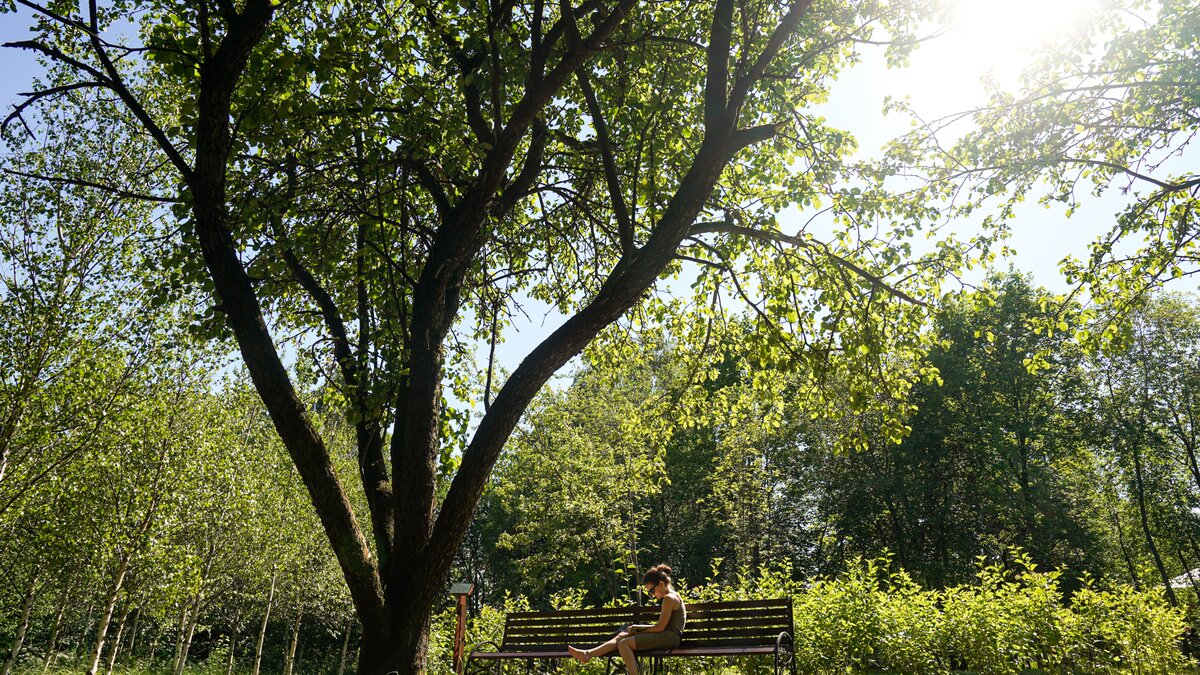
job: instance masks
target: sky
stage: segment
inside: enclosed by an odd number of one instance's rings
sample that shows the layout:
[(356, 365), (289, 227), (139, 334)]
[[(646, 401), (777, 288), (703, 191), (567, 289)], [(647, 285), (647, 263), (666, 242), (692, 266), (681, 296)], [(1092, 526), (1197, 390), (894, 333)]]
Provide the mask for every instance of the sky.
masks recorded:
[[(883, 143), (909, 129), (909, 120), (899, 115), (882, 115), (884, 97), (908, 96), (912, 106), (927, 120), (971, 107), (985, 100), (980, 78), (989, 72), (1000, 81), (1014, 83), (1031, 49), (1040, 41), (1053, 41), (1099, 0), (955, 0), (955, 21), (947, 31), (916, 49), (906, 69), (887, 69), (881, 48), (865, 47), (863, 62), (840, 76), (833, 88), (830, 101), (819, 108), (830, 124), (851, 131), (858, 139), (861, 158), (877, 156)], [(1032, 274), (1036, 282), (1058, 292), (1067, 289), (1057, 266), (1065, 255), (1085, 256), (1088, 242), (1107, 229), (1124, 202), (1118, 190), (1110, 190), (1102, 199), (1090, 199), (1068, 220), (1059, 206), (1047, 210), (1032, 200), (1023, 204), (1013, 224), (1012, 244), (1018, 255), (1001, 263)], [(538, 308), (536, 303), (529, 302), (530, 321), (519, 324), (499, 349), (500, 363), (511, 371), (531, 348), (561, 322), (561, 318)], [(20, 99), (18, 92), (25, 91), (40, 69), (30, 53), (7, 49), (0, 51), (0, 105), (7, 110)], [(0, 14), (0, 41), (27, 39), (28, 11), (23, 9), (18, 15)], [(976, 225), (968, 222), (959, 225), (959, 235), (968, 235)], [(1196, 165), (1200, 151), (1194, 150), (1181, 160)]]

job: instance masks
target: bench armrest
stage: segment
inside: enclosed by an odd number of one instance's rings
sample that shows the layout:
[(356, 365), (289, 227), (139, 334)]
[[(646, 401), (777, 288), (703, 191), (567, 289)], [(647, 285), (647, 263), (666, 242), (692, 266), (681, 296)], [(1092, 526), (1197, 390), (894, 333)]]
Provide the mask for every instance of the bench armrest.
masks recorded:
[(492, 652), (500, 652), (500, 647), (494, 641), (486, 640), (478, 643), (472, 648), (468, 657), (468, 661), (475, 657), (476, 653), (480, 652), (482, 648), (490, 646)]

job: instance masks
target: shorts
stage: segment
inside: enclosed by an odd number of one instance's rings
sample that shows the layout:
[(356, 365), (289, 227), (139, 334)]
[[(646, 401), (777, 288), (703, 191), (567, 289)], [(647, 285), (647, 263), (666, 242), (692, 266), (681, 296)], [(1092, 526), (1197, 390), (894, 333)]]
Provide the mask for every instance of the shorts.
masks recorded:
[(633, 636), (635, 643), (635, 651), (639, 651), (657, 649), (669, 649), (678, 647), (681, 640), (681, 636), (672, 630), (665, 630), (660, 632), (644, 632), (638, 633)]

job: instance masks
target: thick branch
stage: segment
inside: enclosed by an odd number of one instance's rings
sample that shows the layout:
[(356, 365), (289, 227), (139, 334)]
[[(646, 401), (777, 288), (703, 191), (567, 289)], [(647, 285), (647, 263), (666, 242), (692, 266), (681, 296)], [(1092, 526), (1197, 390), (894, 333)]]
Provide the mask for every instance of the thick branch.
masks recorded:
[[(420, 571), (411, 567), (432, 533), (433, 502), (436, 485), (435, 458), (439, 443), (443, 341), (458, 311), (463, 278), (485, 241), (484, 224), (490, 218), (503, 217), (494, 196), (503, 185), (520, 143), (543, 109), (623, 21), (636, 0), (621, 0), (586, 38), (567, 48), (557, 64), (515, 104), (512, 114), (485, 159), (475, 184), (465, 192), (457, 205), (445, 215), (435, 237), (413, 294), (409, 371), (401, 385), (391, 451), (392, 457), (396, 532), (391, 577), (399, 585), (420, 589), (411, 578)], [(403, 590), (388, 591), (403, 594)]]
[(763, 50), (747, 71), (739, 74), (730, 93), (728, 109), (732, 116), (736, 118), (742, 107), (749, 92), (764, 74), (768, 66), (781, 50), (784, 43), (795, 31), (799, 21), (812, 4), (813, 0), (795, 0), (785, 15), (776, 27)]
[(604, 115), (597, 98), (590, 84), (586, 69), (580, 69), (576, 76), (587, 105), (600, 150), (606, 183), (617, 224), (622, 254), (627, 255), (631, 254), (634, 248), (634, 225), (622, 193), (613, 147)]
[(730, 121), (727, 115), (727, 93), (734, 4), (734, 0), (718, 0), (714, 9), (709, 44), (707, 48), (707, 69), (704, 100), (704, 120), (706, 129), (716, 129)]
[(230, 123), (233, 91), (250, 55), (266, 31), (274, 13), (270, 0), (248, 0), (236, 21), (230, 21), (226, 33), (210, 59), (201, 66), (196, 129), (196, 168), (190, 174), (197, 235), (220, 304), (228, 319), (252, 379), (304, 483), (342, 569), (364, 626), (382, 624), (386, 614), (380, 577), (367, 544), (323, 442), (308, 417), (307, 408), (296, 393), (269, 332), (250, 279), (239, 258), (238, 249), (227, 222), (225, 176), (231, 141)]
[[(526, 407), (550, 376), (594, 339), (602, 329), (615, 321), (637, 302), (675, 255), (691, 224), (702, 209), (732, 155), (730, 139), (711, 135), (703, 141), (690, 169), (684, 177), (646, 244), (617, 265), (591, 302), (545, 340), (527, 356), (502, 388), (482, 420), (465, 452), (435, 525), (425, 562), (424, 575), (439, 575), (448, 567), (467, 530), (486, 481), (504, 445)], [(437, 586), (425, 578), (426, 586)], [(433, 602), (432, 595), (424, 601)]]
[(722, 233), (748, 237), (763, 241), (783, 243), (810, 249), (815, 248), (837, 265), (868, 281), (873, 286), (903, 301), (920, 306), (928, 306), (926, 303), (889, 284), (880, 277), (841, 257), (829, 250), (828, 246), (779, 232), (774, 232), (726, 223), (705, 223), (692, 228), (688, 234), (695, 235), (707, 233)]
[(185, 160), (161, 128), (126, 86), (120, 74), (109, 57), (99, 36), (96, 0), (89, 0), (89, 6), (91, 29), (91, 45), (105, 70), (110, 87), (125, 104), (156, 142), (171, 162), (186, 179), (190, 179), (192, 175), (192, 168)]

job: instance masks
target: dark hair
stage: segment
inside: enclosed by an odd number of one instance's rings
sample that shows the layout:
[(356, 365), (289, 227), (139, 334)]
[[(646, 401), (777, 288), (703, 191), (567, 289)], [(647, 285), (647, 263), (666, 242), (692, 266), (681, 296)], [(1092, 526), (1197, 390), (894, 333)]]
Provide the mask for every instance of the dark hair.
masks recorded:
[(646, 573), (643, 579), (643, 584), (648, 584), (652, 583), (656, 585), (660, 582), (666, 582), (668, 586), (672, 586), (672, 570), (667, 564), (660, 564), (650, 568)]

